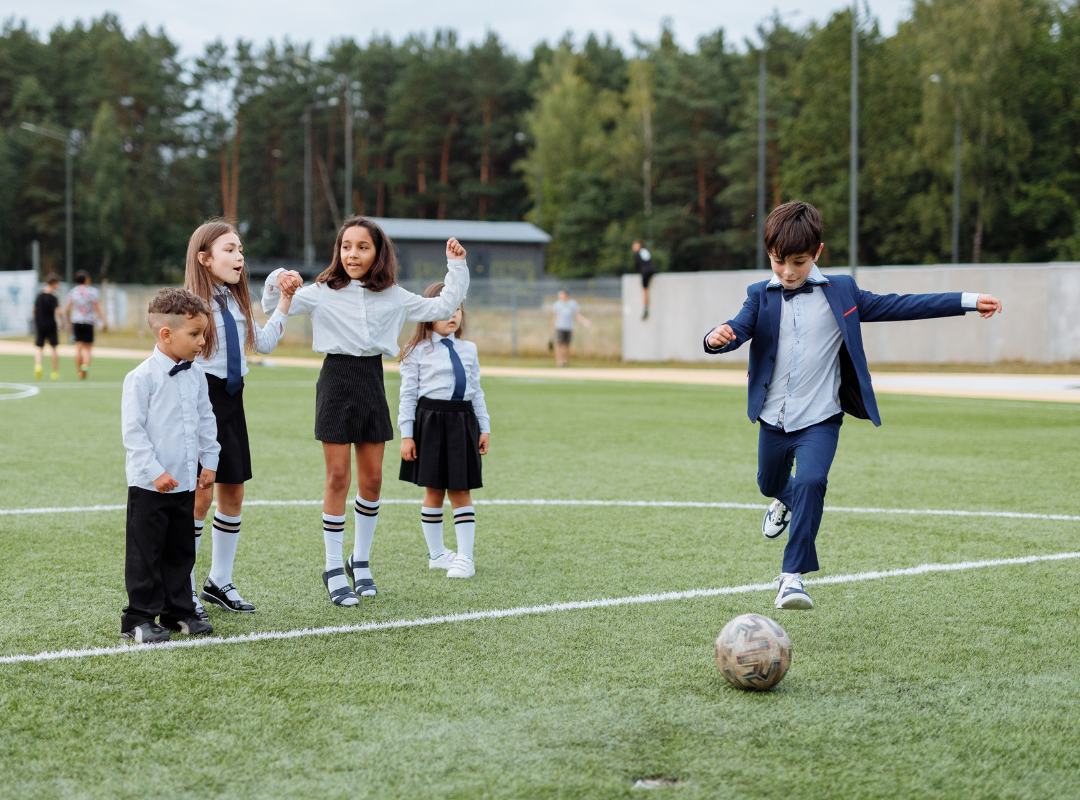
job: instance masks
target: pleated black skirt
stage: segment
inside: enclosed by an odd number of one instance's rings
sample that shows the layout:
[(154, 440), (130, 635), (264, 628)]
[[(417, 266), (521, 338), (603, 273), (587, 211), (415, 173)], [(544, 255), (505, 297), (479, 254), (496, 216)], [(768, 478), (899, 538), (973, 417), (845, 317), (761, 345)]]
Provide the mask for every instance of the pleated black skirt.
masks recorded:
[(416, 445), (417, 457), (415, 461), (402, 461), (399, 478), (426, 488), (457, 490), (470, 490), (482, 487), (481, 460), (479, 453), (479, 424), (470, 401), (443, 401), (422, 397), (418, 399), (413, 437)]
[(323, 442), (341, 444), (365, 442), (385, 442), (395, 438), (386, 398), (381, 356), (353, 356), (338, 354), (327, 354), (317, 384), (315, 438)]
[(215, 482), (226, 484), (240, 484), (252, 479), (251, 457), (243, 400), (243, 385), (235, 395), (229, 395), (225, 388), (228, 381), (206, 373), (206, 378), (209, 397), (217, 423), (217, 440), (221, 447)]

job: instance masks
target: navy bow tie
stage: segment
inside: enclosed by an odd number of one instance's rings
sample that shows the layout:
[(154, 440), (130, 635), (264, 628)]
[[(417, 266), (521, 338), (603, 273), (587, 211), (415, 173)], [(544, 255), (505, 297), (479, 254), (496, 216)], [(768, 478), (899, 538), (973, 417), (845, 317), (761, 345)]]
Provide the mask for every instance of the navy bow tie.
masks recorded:
[(168, 374), (171, 377), (182, 371), (190, 369), (192, 365), (192, 361), (181, 361), (171, 368)]
[(783, 295), (783, 299), (787, 301), (791, 300), (794, 296), (804, 293), (813, 293), (813, 285), (805, 282), (803, 285), (795, 289), (788, 289), (784, 288), (782, 289)]

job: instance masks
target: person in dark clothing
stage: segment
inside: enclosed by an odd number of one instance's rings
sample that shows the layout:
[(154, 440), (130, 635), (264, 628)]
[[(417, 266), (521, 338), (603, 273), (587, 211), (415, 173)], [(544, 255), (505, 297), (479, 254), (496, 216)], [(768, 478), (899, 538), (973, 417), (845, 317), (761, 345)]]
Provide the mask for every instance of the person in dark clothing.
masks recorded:
[(45, 289), (35, 298), (34, 309), (36, 335), (35, 346), (36, 346), (34, 374), (36, 379), (41, 379), (43, 371), (44, 342), (48, 341), (52, 349), (52, 368), (50, 376), (52, 380), (58, 380), (58, 331), (57, 314), (59, 303), (56, 293), (60, 285), (60, 277), (54, 273), (47, 276)]
[(655, 273), (650, 251), (642, 245), (641, 241), (634, 241), (632, 247), (634, 254), (635, 270), (640, 274), (642, 279), (644, 312), (642, 318), (647, 320), (649, 313), (649, 284)]

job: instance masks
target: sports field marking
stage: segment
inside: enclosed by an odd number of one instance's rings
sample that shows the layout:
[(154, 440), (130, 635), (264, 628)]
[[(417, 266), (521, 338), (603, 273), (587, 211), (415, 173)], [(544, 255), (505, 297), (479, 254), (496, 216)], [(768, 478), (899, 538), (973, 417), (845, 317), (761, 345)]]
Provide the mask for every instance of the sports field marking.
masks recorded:
[[(478, 620), (537, 615), (548, 613), (708, 597), (745, 594), (775, 590), (772, 582), (737, 586), (648, 594), (461, 613), (428, 617), (284, 631), (273, 631), (221, 638), (184, 639), (161, 644), (133, 645), (44, 652), (0, 657), (0, 664), (28, 663), (185, 648), (302, 638), (306, 637), (420, 627)], [(826, 585), (851, 583), (897, 577), (970, 570), (990, 567), (1018, 565), (1080, 558), (1080, 551), (1002, 559), (950, 563), (925, 564), (914, 567), (831, 576), (806, 580), (805, 584)]]
[(0, 400), (11, 400), (20, 399), (37, 395), (39, 392), (39, 388), (31, 385), (14, 383), (0, 383), (0, 389), (16, 390), (12, 392), (0, 392)]
[[(768, 506), (760, 504), (721, 502), (665, 501), (543, 499), (491, 499), (473, 501), (477, 505), (504, 506), (572, 506), (595, 507), (641, 507), (763, 510)], [(1024, 512), (876, 508), (825, 506), (824, 511), (862, 514), (924, 515), (936, 516), (979, 517), (1065, 521), (1080, 521), (1080, 516), (1074, 515), (1030, 513)], [(0, 509), (0, 516), (125, 510), (126, 505), (122, 504), (105, 505), (8, 509)], [(323, 500), (244, 500), (245, 506), (316, 506), (322, 504)], [(418, 499), (394, 499), (384, 498), (379, 502), (384, 505), (419, 505), (422, 501)]]

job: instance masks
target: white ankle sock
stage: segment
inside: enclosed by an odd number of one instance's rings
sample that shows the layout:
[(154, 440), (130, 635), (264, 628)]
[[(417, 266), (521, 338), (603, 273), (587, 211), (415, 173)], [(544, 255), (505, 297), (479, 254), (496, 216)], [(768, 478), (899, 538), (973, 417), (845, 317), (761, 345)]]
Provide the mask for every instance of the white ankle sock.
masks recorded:
[[(194, 521), (195, 553), (197, 555), (201, 540), (204, 525), (204, 521), (195, 519)], [(195, 569), (193, 565), (191, 573), (191, 578), (192, 592), (197, 596), (200, 587), (196, 586)]]
[[(374, 534), (377, 523), (379, 507), (379, 501), (366, 501), (357, 494), (354, 504), (355, 530), (353, 556), (353, 562), (368, 562)], [(372, 578), (369, 567), (354, 567), (354, 578)]]
[[(218, 512), (214, 516), (212, 528), (212, 560), (209, 579), (220, 588), (232, 583), (232, 573), (240, 533), (241, 515), (231, 516)], [(240, 599), (239, 593), (234, 589), (227, 592), (228, 599), (235, 601)]]
[(454, 510), (455, 529), (457, 541), (457, 551), (459, 555), (464, 555), (471, 559), (473, 555), (475, 532), (475, 514), (473, 506), (465, 506)]
[[(345, 515), (331, 515), (322, 513), (325, 554), (325, 570), (329, 571), (344, 567), (342, 552), (344, 524), (346, 519)], [(329, 579), (328, 587), (331, 592), (339, 588), (348, 587), (348, 580), (344, 573)]]
[(423, 534), (427, 543), (430, 558), (436, 558), (446, 552), (443, 537), (443, 508), (435, 508), (421, 507), (421, 523)]

